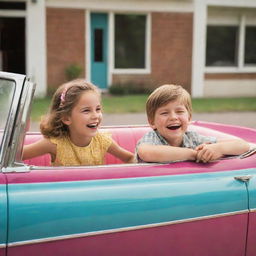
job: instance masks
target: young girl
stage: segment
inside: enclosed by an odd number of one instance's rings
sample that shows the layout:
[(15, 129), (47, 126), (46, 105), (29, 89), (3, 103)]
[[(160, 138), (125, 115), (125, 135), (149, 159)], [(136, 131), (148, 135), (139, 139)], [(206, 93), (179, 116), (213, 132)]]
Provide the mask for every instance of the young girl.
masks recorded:
[(104, 157), (107, 151), (125, 162), (134, 162), (134, 155), (130, 152), (122, 148), (106, 133), (100, 133), (98, 129), (102, 120), (102, 116), (101, 97), (98, 88), (82, 79), (77, 79), (62, 85), (58, 88), (53, 97), (51, 107), (48, 114), (41, 123), (40, 128), (44, 138), (32, 144), (24, 146), (23, 153), (23, 160), (48, 153), (51, 155), (52, 165), (56, 166), (91, 165), (99, 165), (104, 163)]

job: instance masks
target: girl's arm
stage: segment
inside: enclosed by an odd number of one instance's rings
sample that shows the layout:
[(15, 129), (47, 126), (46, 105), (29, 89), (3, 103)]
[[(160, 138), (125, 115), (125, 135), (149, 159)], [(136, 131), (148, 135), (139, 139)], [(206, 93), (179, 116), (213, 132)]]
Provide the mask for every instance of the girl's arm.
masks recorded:
[(39, 156), (43, 155), (48, 153), (55, 157), (56, 153), (56, 145), (50, 142), (50, 140), (46, 138), (42, 138), (34, 143), (27, 145), (26, 144), (23, 148), (22, 160), (24, 160)]
[(134, 154), (128, 151), (121, 147), (120, 147), (114, 140), (108, 149), (108, 153), (109, 153), (115, 156), (124, 162), (129, 163), (136, 163)]
[(176, 161), (195, 160), (196, 155), (197, 153), (195, 150), (188, 148), (175, 147), (167, 145), (158, 145), (142, 144), (138, 146), (138, 154), (141, 159), (146, 162), (167, 162)]
[(226, 155), (238, 155), (242, 154), (250, 149), (250, 144), (245, 141), (241, 139), (236, 139), (232, 140), (221, 140), (216, 143), (212, 144), (205, 144), (199, 145), (196, 149), (198, 152), (196, 157), (197, 161), (208, 162), (214, 160), (216, 160)]

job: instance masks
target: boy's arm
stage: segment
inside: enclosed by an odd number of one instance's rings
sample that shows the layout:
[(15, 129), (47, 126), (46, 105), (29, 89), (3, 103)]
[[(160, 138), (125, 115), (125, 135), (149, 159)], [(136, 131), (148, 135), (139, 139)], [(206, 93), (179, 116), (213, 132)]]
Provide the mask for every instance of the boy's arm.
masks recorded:
[(167, 145), (156, 145), (144, 144), (140, 144), (137, 149), (137, 152), (140, 158), (141, 159), (146, 162), (163, 162), (180, 161), (191, 160), (195, 160), (196, 155), (197, 153), (195, 150), (188, 148), (175, 147)]
[(221, 145), (220, 146), (221, 152), (225, 155), (238, 155), (242, 154), (250, 149), (250, 147), (249, 143), (242, 139), (234, 139), (232, 140), (219, 140), (217, 144)]
[(196, 149), (198, 152), (196, 157), (197, 161), (207, 162), (218, 159), (226, 155), (238, 155), (242, 154), (250, 149), (250, 144), (245, 141), (241, 139), (235, 139), (233, 140), (221, 140), (216, 143), (212, 144), (205, 144), (199, 145)]

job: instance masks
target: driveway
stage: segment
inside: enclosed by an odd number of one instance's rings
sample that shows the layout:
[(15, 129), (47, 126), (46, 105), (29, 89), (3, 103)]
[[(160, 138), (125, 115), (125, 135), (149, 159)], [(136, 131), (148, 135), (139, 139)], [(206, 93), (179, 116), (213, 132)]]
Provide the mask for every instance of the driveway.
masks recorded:
[[(243, 126), (256, 129), (256, 112), (226, 112), (222, 113), (194, 113), (191, 120), (214, 122), (233, 125)], [(102, 125), (108, 126), (113, 125), (134, 125), (147, 124), (147, 119), (145, 113), (126, 113), (122, 114), (103, 114), (103, 121)], [(35, 131), (39, 130), (39, 123), (32, 123), (30, 130)]]
[[(256, 129), (256, 112), (226, 112), (222, 113), (194, 113), (192, 117), (192, 120), (203, 121), (214, 122), (233, 125), (244, 126)], [(146, 124), (147, 122), (146, 114), (144, 113), (126, 113), (124, 114), (104, 114), (103, 117), (103, 125), (117, 125)]]

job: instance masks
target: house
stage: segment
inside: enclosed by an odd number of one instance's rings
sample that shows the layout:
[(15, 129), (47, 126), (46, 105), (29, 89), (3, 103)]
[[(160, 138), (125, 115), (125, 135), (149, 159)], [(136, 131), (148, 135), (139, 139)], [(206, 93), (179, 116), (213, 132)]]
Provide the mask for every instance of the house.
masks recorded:
[(44, 96), (49, 89), (54, 88), (66, 81), (65, 72), (70, 65), (78, 65), (83, 68), (82, 76), (98, 85), (105, 91), (112, 84), (132, 83), (138, 86), (145, 86), (153, 88), (165, 83), (172, 83), (181, 84), (191, 92), (193, 97), (246, 96), (256, 96), (256, 0), (250, 0), (122, 0), (1, 0), (0, 5), (0, 70), (25, 73), (31, 77), (37, 84), (36, 96)]

